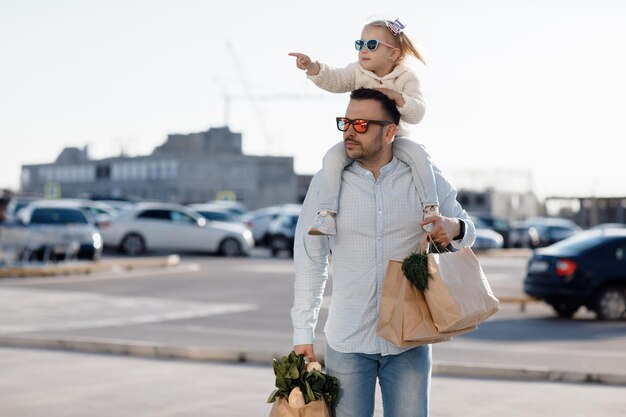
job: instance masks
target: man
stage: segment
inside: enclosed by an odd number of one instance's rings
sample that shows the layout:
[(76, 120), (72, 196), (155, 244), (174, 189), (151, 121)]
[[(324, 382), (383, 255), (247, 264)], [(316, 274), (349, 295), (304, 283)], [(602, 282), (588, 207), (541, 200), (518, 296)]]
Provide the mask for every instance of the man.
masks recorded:
[(347, 155), (356, 161), (343, 171), (340, 201), (341, 210), (337, 217), (337, 236), (308, 236), (306, 228), (315, 216), (319, 184), (318, 176), (313, 177), (298, 223), (294, 248), (296, 273), (292, 313), (295, 352), (315, 361), (313, 345), (315, 327), (327, 278), (328, 258), (332, 252), (333, 276), (333, 293), (325, 333), (327, 342), (325, 358), (327, 372), (338, 378), (341, 388), (335, 411), (335, 417), (360, 417), (373, 416), (376, 378), (380, 381), (386, 417), (427, 417), (431, 367), (430, 344), (409, 349), (398, 347), (376, 335), (376, 325), (385, 270), (389, 259), (401, 260), (416, 249), (425, 225), (432, 224), (431, 238), (442, 245), (470, 246), (475, 238), (475, 228), (469, 217), (456, 200), (456, 191), (443, 177), (438, 169), (434, 168), (441, 214), (421, 220), (422, 207), (408, 166), (393, 156), (392, 145), (400, 117), (394, 102), (378, 90), (360, 89), (352, 92), (345, 118), (337, 118), (337, 127), (342, 130)]

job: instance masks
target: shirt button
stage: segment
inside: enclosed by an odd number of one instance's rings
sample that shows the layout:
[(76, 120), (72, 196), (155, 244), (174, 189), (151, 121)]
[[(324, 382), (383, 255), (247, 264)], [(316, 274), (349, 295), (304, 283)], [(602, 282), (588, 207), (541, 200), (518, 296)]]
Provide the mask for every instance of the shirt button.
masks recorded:
[(382, 210), (379, 209), (378, 212), (379, 214), (382, 213)]
[(380, 242), (381, 238), (380, 236), (376, 238), (378, 239), (376, 240), (379, 240)]

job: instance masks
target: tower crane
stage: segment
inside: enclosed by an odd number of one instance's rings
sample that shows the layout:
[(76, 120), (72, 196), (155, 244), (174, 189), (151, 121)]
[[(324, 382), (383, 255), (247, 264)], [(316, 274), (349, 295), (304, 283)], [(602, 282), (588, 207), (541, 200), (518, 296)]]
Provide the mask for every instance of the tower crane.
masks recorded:
[(226, 41), (226, 47), (233, 63), (236, 69), (239, 80), (244, 89), (245, 94), (239, 95), (229, 94), (217, 75), (215, 77), (216, 82), (222, 93), (224, 101), (224, 125), (227, 126), (230, 118), (230, 108), (233, 100), (245, 100), (249, 102), (261, 128), (266, 144), (266, 150), (269, 154), (273, 146), (271, 136), (266, 124), (262, 110), (259, 105), (260, 102), (275, 101), (304, 100), (302, 99), (313, 100), (325, 100), (333, 98), (333, 95), (316, 95), (292, 93), (281, 93), (261, 95), (257, 95), (253, 94), (252, 89), (243, 70), (243, 66), (238, 58), (234, 48), (230, 41)]

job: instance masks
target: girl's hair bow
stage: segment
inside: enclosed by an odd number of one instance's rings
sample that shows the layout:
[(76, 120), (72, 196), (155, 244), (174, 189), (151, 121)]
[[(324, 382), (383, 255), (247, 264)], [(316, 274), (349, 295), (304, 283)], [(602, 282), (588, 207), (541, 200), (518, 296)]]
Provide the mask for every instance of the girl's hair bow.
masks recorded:
[(406, 27), (405, 25), (401, 23), (399, 19), (394, 19), (396, 20), (392, 22), (388, 20), (386, 24), (388, 29), (396, 36), (401, 33), (404, 28)]

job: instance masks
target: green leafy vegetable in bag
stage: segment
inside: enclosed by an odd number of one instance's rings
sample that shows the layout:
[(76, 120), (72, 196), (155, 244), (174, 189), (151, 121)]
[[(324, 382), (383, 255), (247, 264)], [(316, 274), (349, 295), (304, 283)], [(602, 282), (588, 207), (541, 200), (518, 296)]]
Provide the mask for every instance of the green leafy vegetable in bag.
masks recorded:
[(430, 242), (428, 251), (423, 253), (419, 252), (419, 250), (405, 257), (402, 263), (402, 270), (407, 279), (419, 290), (423, 292), (428, 289), (428, 280), (432, 278), (432, 277), (428, 269), (428, 253), (441, 253), (445, 251), (441, 246), (433, 242)]
[(268, 399), (268, 403), (274, 402), (277, 398), (282, 397), (288, 400), (291, 406), (295, 408), (303, 407), (302, 398), (305, 404), (323, 398), (331, 406), (337, 399), (339, 388), (339, 384), (336, 378), (328, 375), (321, 372), (321, 366), (316, 362), (310, 363), (305, 366), (304, 355), (297, 355), (293, 351), (287, 356), (283, 356), (280, 361), (274, 359), (273, 363), (273, 367), (276, 378), (276, 389), (273, 391)]

